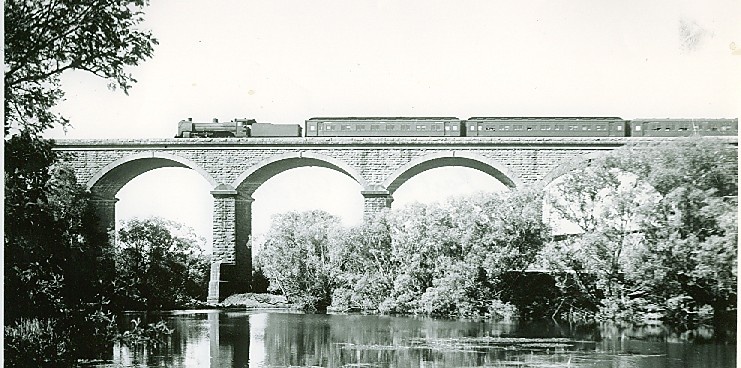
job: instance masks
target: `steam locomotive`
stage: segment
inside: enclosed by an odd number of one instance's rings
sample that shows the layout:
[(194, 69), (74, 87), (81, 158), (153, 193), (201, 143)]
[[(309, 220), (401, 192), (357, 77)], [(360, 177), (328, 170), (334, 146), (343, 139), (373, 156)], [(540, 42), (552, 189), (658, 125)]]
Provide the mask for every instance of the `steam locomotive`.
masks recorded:
[[(484, 136), (507, 137), (548, 137), (553, 136), (576, 137), (668, 137), (698, 135), (707, 136), (738, 136), (738, 119), (641, 119), (627, 120), (617, 117), (474, 117), (464, 120), (452, 117), (320, 117), (305, 120), (305, 137), (393, 137), (416, 136), (426, 137), (443, 136), (466, 137)], [(216, 119), (209, 123), (198, 123), (188, 119), (179, 122), (176, 138), (245, 137), (302, 137), (302, 127), (297, 124), (280, 124), (258, 123), (253, 119), (234, 119), (228, 122), (220, 122)]]

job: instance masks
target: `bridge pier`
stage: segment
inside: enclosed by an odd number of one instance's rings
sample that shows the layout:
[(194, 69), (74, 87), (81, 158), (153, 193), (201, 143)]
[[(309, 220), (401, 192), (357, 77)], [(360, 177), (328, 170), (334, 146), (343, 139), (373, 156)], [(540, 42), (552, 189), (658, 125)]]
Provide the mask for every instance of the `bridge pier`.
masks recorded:
[(91, 201), (99, 220), (99, 224), (100, 229), (108, 233), (115, 230), (116, 219), (115, 212), (115, 207), (118, 199), (114, 197), (110, 198), (106, 198), (98, 195), (93, 195)]
[(368, 218), (377, 214), (386, 208), (390, 208), (393, 201), (393, 197), (388, 191), (384, 190), (366, 190), (361, 192), (364, 198), (364, 217)]
[(214, 198), (213, 223), (213, 240), (212, 261), (207, 302), (212, 303), (217, 303), (231, 294), (248, 292), (251, 279), (251, 244), (250, 240), (251, 228), (251, 210), (253, 199), (249, 196), (240, 195), (238, 191), (221, 185), (211, 192)]

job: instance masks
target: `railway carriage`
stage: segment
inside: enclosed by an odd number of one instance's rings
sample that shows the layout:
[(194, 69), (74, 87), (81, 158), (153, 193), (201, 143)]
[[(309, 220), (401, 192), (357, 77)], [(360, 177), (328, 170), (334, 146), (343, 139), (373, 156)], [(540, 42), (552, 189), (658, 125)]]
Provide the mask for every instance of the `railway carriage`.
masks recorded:
[(466, 121), (466, 136), (499, 136), (503, 137), (554, 136), (585, 136), (592, 137), (597, 136), (624, 137), (630, 130), (626, 121), (616, 117), (472, 117)]
[(403, 136), (461, 136), (464, 126), (462, 120), (452, 117), (323, 117), (309, 119), (305, 121), (305, 131), (307, 137), (316, 136), (344, 136), (357, 137), (380, 136), (392, 137)]
[(631, 121), (632, 136), (641, 137), (663, 137), (686, 136), (694, 135), (709, 136), (738, 135), (738, 119), (636, 119)]

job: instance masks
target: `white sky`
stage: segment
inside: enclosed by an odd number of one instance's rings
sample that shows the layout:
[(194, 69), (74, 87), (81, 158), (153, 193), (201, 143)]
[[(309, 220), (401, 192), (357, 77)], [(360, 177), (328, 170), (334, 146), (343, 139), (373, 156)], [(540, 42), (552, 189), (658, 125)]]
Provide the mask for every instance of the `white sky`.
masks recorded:
[[(58, 107), (75, 126), (66, 135), (59, 130), (48, 133), (51, 138), (159, 138), (175, 136), (177, 121), (189, 117), (200, 120), (250, 117), (262, 122), (299, 124), (313, 116), (518, 116), (601, 115), (626, 117), (738, 117), (741, 110), (741, 8), (739, 1), (531, 1), (523, 2), (473, 1), (208, 1), (158, 0), (146, 9), (147, 24), (159, 41), (153, 58), (130, 70), (138, 81), (128, 95), (107, 89), (105, 81), (79, 72), (63, 76), (67, 100)], [(136, 216), (159, 215), (186, 223), (210, 239), (211, 207), (207, 183), (196, 174), (183, 169), (161, 169), (139, 177), (119, 192), (118, 219)], [(257, 234), (266, 230), (271, 213), (315, 207), (316, 203), (329, 202), (328, 210), (343, 217), (347, 224), (359, 221), (363, 203), (357, 185), (344, 175), (321, 169), (297, 169), (275, 177), (256, 192), (252, 219)], [(414, 200), (431, 201), (452, 193), (501, 189), (497, 182), (474, 170), (444, 168), (422, 174), (398, 189), (395, 206)]]

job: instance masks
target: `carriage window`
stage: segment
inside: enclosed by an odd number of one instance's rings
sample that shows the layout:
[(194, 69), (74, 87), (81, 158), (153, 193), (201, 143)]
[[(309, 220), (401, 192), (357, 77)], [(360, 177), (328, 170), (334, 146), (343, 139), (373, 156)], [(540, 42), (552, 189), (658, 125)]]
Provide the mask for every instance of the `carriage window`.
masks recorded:
[(432, 124), (431, 126), (431, 130), (437, 131), (440, 130), (440, 125), (438, 124)]
[(401, 126), (401, 130), (410, 130), (410, 125), (406, 124), (404, 124)]
[(331, 125), (326, 125), (326, 129), (325, 127), (326, 130), (331, 130)]
[(452, 130), (458, 130), (458, 126), (457, 125), (453, 125), (452, 128)]
[(513, 130), (523, 130), (523, 126), (521, 125), (513, 125)]
[(365, 130), (365, 125), (357, 125), (356, 128), (356, 130)]
[(616, 128), (616, 130), (621, 131), (623, 127), (621, 126), (623, 125), (617, 125)]
[(379, 130), (380, 126), (377, 124), (372, 124), (371, 126), (371, 130), (374, 131)]
[(604, 130), (604, 126), (600, 124), (596, 125), (595, 126), (595, 130), (600, 131)]
[(563, 125), (554, 125), (554, 130), (563, 130)]
[(316, 126), (312, 125), (311, 124), (310, 129), (311, 131), (315, 131), (316, 130)]
[(471, 131), (475, 131), (476, 130), (476, 126), (474, 125), (473, 124), (470, 128)]
[(509, 125), (505, 125), (503, 128), (503, 130), (510, 130), (510, 126)]
[(386, 126), (386, 130), (393, 130), (395, 129), (395, 125), (393, 124), (387, 124)]
[(583, 131), (587, 131), (591, 129), (590, 128), (588, 125), (583, 125), (582, 128)]
[(641, 130), (641, 126), (640, 125), (636, 125), (635, 129), (636, 131), (640, 131)]
[(450, 130), (450, 126), (445, 126), (445, 131), (449, 131)]

